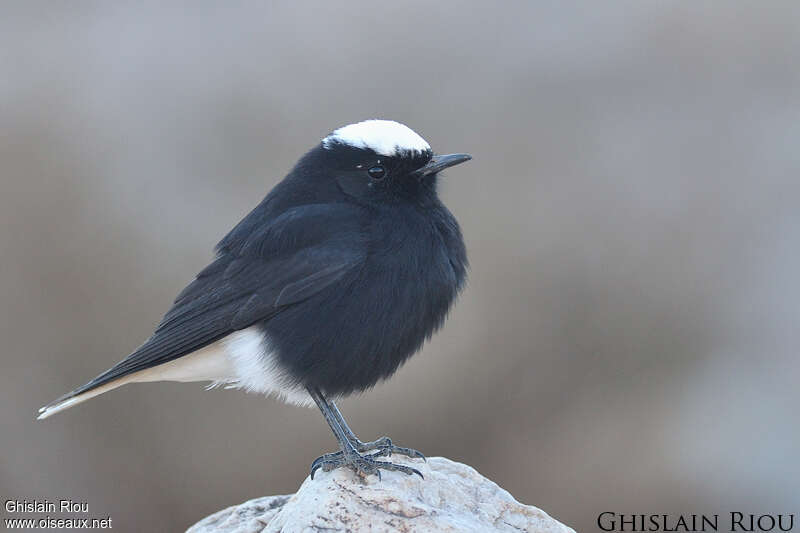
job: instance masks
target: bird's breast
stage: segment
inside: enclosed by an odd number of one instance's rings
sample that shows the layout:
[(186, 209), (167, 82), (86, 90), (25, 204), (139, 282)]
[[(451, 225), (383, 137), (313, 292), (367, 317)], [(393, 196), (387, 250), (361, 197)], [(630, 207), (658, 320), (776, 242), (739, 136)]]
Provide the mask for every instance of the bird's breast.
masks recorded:
[(281, 312), (264, 325), (273, 343), (282, 364), (296, 380), (317, 386), (329, 394), (345, 394), (367, 388), (390, 375), (440, 327), (462, 284), (466, 265), (460, 234), (445, 235), (434, 221), (419, 217), (386, 219), (373, 229), (369, 251), (362, 266), (345, 279), (305, 302)]

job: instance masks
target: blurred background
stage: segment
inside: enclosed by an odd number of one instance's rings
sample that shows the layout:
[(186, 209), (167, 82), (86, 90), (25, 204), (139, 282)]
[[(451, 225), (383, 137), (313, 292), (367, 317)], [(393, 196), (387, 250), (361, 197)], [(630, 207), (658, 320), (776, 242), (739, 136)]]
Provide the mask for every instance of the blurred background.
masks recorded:
[(205, 391), (201, 384), (149, 384), (126, 387), (41, 423), (33, 421), (38, 407), (100, 373), (146, 339), (176, 294), (210, 258), (213, 245), (281, 179), (300, 155), (337, 126), (373, 117), (397, 119), (419, 132), (439, 151), (469, 151), (475, 160), (443, 177), (442, 197), (462, 224), (472, 263), (469, 286), (442, 331), (390, 381), (341, 405), (352, 426), (364, 439), (389, 434), (397, 443), (470, 464), (524, 502), (538, 506), (578, 530), (594, 530), (599, 512), (656, 513), (796, 512), (800, 503), (798, 448), (800, 273), (800, 5), (793, 2), (525, 2), (500, 4), (451, 2), (356, 3), (327, 1), (284, 4), (3, 3), (0, 28), (0, 495), (5, 498), (86, 500), (92, 515), (111, 516), (118, 531), (179, 531), (215, 510), (263, 495), (295, 492), (314, 457), (336, 446), (319, 412), (235, 391)]

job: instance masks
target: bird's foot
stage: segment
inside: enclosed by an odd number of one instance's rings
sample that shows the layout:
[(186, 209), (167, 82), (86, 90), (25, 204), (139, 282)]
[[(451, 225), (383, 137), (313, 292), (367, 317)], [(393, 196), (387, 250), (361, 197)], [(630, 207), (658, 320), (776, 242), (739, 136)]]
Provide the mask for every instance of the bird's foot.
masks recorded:
[[(414, 468), (389, 462), (375, 460), (375, 458), (390, 455), (389, 448), (392, 445), (378, 449), (375, 453), (362, 455), (353, 447), (344, 452), (342, 451), (326, 454), (317, 458), (311, 465), (311, 479), (313, 479), (316, 471), (321, 468), (325, 473), (341, 467), (349, 467), (362, 478), (372, 474), (377, 475), (379, 480), (381, 479), (381, 470), (404, 472), (409, 475), (416, 474), (425, 479), (420, 471)], [(423, 455), (413, 450), (408, 450), (421, 456)], [(400, 448), (404, 451), (409, 449)], [(371, 443), (363, 443), (366, 445)]]
[(397, 446), (395, 446), (389, 437), (384, 436), (374, 441), (364, 443), (357, 439), (351, 443), (357, 451), (363, 453), (376, 450), (381, 454), (375, 456), (390, 456), (394, 454), (401, 455), (412, 458), (419, 458), (426, 462), (426, 457), (420, 452), (414, 449)]
[[(363, 442), (357, 439), (352, 440), (348, 439), (354, 450), (363, 454), (369, 452), (375, 451), (370, 457), (384, 457), (391, 456), (395, 454), (413, 458), (419, 458), (426, 462), (426, 457), (420, 452), (414, 449), (397, 446), (395, 446), (389, 437), (384, 436), (373, 441), (367, 442)], [(312, 475), (323, 464), (335, 460), (339, 460), (343, 455), (343, 451), (337, 451), (320, 456), (311, 464)]]

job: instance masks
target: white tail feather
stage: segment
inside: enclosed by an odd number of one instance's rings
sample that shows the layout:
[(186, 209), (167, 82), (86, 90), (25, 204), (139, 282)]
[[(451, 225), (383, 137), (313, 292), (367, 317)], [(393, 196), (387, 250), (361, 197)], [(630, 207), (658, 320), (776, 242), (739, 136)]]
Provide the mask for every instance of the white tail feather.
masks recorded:
[(42, 420), (94, 397), (114, 389), (133, 381), (133, 375), (123, 377), (73, 397), (67, 398), (60, 402), (55, 404), (43, 407), (39, 411), (38, 420)]
[(217, 342), (202, 349), (172, 361), (131, 374), (124, 376), (75, 396), (66, 398), (60, 402), (43, 407), (39, 411), (37, 419), (41, 420), (79, 404), (101, 394), (115, 389), (128, 383), (141, 382), (166, 381), (192, 382), (197, 381), (228, 382), (234, 379), (234, 371), (224, 352)]

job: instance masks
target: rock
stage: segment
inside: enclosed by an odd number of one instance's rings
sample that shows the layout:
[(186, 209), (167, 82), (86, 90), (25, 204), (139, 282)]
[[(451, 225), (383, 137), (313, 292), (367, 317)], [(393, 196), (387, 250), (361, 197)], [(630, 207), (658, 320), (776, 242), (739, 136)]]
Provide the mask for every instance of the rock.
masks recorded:
[(552, 518), (538, 508), (519, 503), (507, 492), (469, 466), (438, 457), (432, 457), (426, 462), (402, 458), (403, 464), (412, 464), (422, 472), (426, 479), (395, 472), (383, 472), (381, 482), (374, 475), (363, 480), (349, 470), (340, 469), (327, 473), (318, 470), (313, 481), (308, 477), (294, 495), (261, 497), (220, 511), (190, 527), (187, 533), (233, 533), (331, 531), (416, 532), (481, 532), (488, 531), (554, 533), (575, 533), (572, 529)]

